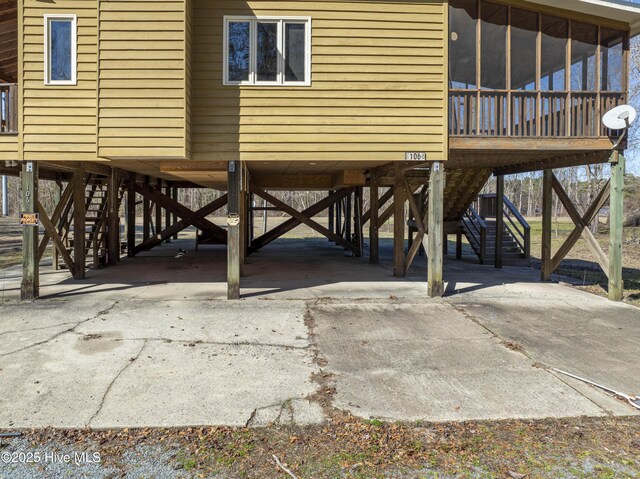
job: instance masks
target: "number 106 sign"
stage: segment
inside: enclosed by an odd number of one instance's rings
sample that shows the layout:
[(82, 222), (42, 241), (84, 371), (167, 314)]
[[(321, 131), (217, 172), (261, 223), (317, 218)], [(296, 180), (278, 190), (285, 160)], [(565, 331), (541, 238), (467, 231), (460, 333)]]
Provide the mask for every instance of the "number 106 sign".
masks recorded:
[(405, 161), (426, 161), (427, 159), (427, 154), (424, 152), (406, 152), (405, 155)]

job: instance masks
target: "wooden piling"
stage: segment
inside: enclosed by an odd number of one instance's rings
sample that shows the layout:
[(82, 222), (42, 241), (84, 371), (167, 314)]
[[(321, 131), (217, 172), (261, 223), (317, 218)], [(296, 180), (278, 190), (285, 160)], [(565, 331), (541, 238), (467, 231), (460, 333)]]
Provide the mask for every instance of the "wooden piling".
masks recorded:
[[(143, 241), (149, 240), (150, 236), (150, 230), (151, 208), (151, 204), (150, 200), (145, 196), (143, 199)], [(150, 183), (150, 179), (147, 175), (144, 180), (145, 186), (148, 189)]]
[(429, 181), (427, 241), (428, 283), (427, 291), (430, 298), (441, 297), (444, 295), (443, 267), (443, 238), (444, 206), (443, 202), (444, 196), (444, 169), (442, 163), (438, 162), (434, 162), (432, 166)]
[(85, 190), (86, 186), (85, 181), (85, 167), (83, 163), (80, 163), (74, 172), (73, 184), (74, 228), (73, 257), (75, 268), (73, 275), (75, 279), (85, 279), (86, 255), (86, 205)]
[(609, 273), (608, 296), (611, 301), (621, 301), (623, 298), (622, 259), (623, 227), (623, 206), (625, 163), (625, 159), (623, 155), (618, 153), (614, 153), (616, 161), (611, 164), (610, 217), (610, 222)]
[[(23, 250), (23, 260), (22, 258), (23, 272), (21, 286), (21, 300), (34, 300), (38, 298), (39, 294), (38, 233), (39, 226), (37, 224), (33, 226), (22, 226), (23, 240), (22, 248)], [(39, 176), (38, 173), (38, 164), (35, 162), (23, 162), (21, 174), (21, 191), (22, 197), (21, 212), (26, 213), (33, 214), (37, 213), (38, 191)]]
[(119, 179), (116, 168), (111, 168), (107, 186), (107, 239), (107, 265), (116, 265), (120, 254), (120, 233), (119, 210), (118, 206), (119, 200)]
[(499, 269), (503, 267), (503, 252), (504, 220), (504, 175), (497, 175), (496, 180), (496, 221), (495, 244), (495, 268)]
[[(172, 195), (172, 199), (177, 202), (178, 201), (179, 191), (177, 187), (173, 187)], [(178, 222), (178, 217), (176, 213), (174, 211), (173, 216), (173, 224), (179, 223)], [(178, 240), (178, 233), (177, 233), (173, 235), (173, 240)]]
[(543, 184), (542, 188), (543, 192), (542, 221), (542, 239), (541, 262), (541, 281), (549, 281), (551, 277), (552, 267), (551, 247), (553, 192), (553, 170), (548, 169), (543, 171)]
[(394, 193), (394, 276), (399, 277), (405, 276), (405, 197), (403, 179), (402, 177), (403, 173), (397, 165), (395, 170)]
[(378, 227), (379, 219), (379, 192), (378, 179), (376, 173), (372, 171), (370, 178), (370, 203), (369, 236), (370, 260), (370, 264), (379, 264), (379, 225)]
[(136, 203), (135, 180), (135, 174), (132, 174), (128, 182), (127, 197), (127, 254), (129, 258), (134, 256), (136, 233)]
[[(332, 204), (329, 206), (328, 213), (328, 228), (332, 233), (336, 233), (335, 224), (335, 206), (336, 205)], [(328, 196), (330, 196), (334, 193), (331, 189), (328, 193)], [(329, 242), (332, 239), (328, 239)]]
[[(172, 216), (171, 213), (169, 209), (165, 209), (165, 228), (169, 228), (172, 224), (171, 221)], [(172, 189), (168, 184), (165, 188), (165, 195), (170, 198), (171, 198), (172, 194), (171, 196)], [(171, 241), (171, 237), (168, 237), (165, 241), (166, 243), (170, 243)]]
[(241, 230), (240, 232), (241, 170), (242, 166), (240, 162), (231, 160), (228, 164), (228, 213), (227, 222), (228, 226), (227, 241), (227, 286), (228, 292), (227, 296), (229, 300), (235, 300), (240, 298), (240, 240)]
[[(62, 182), (59, 177), (56, 181), (56, 187), (54, 190), (54, 196), (55, 204), (59, 205), (62, 195), (63, 187)], [(52, 266), (55, 271), (59, 270), (59, 262), (60, 252), (54, 243), (52, 247)]]
[[(155, 229), (154, 234), (155, 232), (155, 237), (158, 237), (159, 233), (163, 230), (162, 226), (163, 220), (163, 214), (162, 207), (159, 203), (155, 203)], [(162, 193), (162, 180), (158, 178), (157, 183), (157, 190)]]

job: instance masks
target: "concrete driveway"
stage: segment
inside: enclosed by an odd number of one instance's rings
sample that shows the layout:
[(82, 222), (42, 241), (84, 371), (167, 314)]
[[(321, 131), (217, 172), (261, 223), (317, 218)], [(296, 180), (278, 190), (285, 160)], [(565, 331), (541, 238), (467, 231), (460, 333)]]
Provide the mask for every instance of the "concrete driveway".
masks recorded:
[(42, 269), (44, 299), (29, 304), (15, 301), (20, 269), (13, 268), (0, 273), (4, 280), (0, 313), (0, 428), (44, 427), (114, 427), (207, 425), (258, 426), (272, 422), (305, 424), (322, 422), (333, 406), (358, 416), (403, 420), (456, 420), (618, 415), (634, 414), (630, 407), (597, 390), (547, 370), (554, 367), (580, 374), (625, 392), (640, 393), (640, 372), (636, 361), (640, 338), (640, 310), (559, 285), (539, 283), (534, 270), (506, 268), (502, 271), (449, 260), (445, 272), (449, 296), (444, 300), (426, 301), (423, 268), (416, 266), (407, 279), (393, 278), (388, 263), (373, 267), (364, 259), (347, 258), (341, 250), (323, 240), (309, 240), (292, 249), (290, 244), (276, 244), (250, 260), (243, 286), (244, 301), (226, 302), (224, 298), (224, 251), (213, 248), (180, 256), (177, 251), (190, 245), (176, 242), (108, 269), (89, 272), (87, 281), (70, 281), (66, 273)]

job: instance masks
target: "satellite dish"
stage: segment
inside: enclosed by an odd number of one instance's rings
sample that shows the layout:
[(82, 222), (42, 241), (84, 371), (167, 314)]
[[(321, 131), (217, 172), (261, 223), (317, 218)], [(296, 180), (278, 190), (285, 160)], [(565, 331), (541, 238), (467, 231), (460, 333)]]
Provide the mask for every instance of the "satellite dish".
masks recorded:
[(602, 120), (604, 125), (611, 130), (623, 130), (628, 129), (631, 124), (635, 121), (637, 114), (636, 110), (631, 105), (622, 105), (612, 109), (605, 114)]

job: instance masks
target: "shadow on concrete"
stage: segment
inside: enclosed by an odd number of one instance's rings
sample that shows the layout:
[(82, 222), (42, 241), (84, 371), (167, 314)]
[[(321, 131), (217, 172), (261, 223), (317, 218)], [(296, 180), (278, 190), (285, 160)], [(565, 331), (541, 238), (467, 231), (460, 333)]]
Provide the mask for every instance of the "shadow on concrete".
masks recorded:
[[(351, 298), (426, 298), (426, 257), (418, 256), (406, 277), (398, 278), (393, 275), (393, 243), (391, 239), (381, 239), (379, 265), (370, 265), (367, 251), (364, 257), (358, 258), (324, 238), (290, 239), (282, 238), (248, 257), (244, 276), (241, 281), (242, 298), (275, 299)], [(88, 270), (86, 280), (73, 280), (67, 271), (53, 271), (50, 266), (41, 266), (41, 297), (54, 299), (88, 295), (98, 291), (124, 299), (149, 296), (167, 299), (226, 299), (226, 248), (218, 245), (202, 246), (196, 252), (194, 239), (174, 241), (132, 258), (123, 258), (117, 266)], [(445, 260), (446, 296), (452, 296), (510, 283), (533, 283), (539, 281), (539, 272), (532, 268), (512, 267), (497, 270), (491, 266), (482, 266), (469, 259), (459, 261), (449, 255)], [(5, 271), (3, 294), (7, 300), (19, 295), (21, 269), (15, 267)]]

